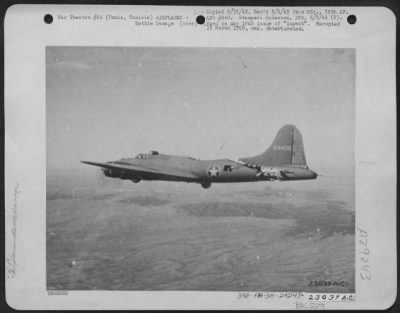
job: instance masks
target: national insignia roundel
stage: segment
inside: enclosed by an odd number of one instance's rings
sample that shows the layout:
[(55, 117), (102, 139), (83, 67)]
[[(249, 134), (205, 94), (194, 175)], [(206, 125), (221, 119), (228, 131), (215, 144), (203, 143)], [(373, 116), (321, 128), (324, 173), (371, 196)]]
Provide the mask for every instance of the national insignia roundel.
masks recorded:
[(219, 167), (215, 165), (212, 166), (207, 169), (208, 176), (209, 175), (211, 177), (216, 177), (220, 176), (220, 173), (221, 171)]

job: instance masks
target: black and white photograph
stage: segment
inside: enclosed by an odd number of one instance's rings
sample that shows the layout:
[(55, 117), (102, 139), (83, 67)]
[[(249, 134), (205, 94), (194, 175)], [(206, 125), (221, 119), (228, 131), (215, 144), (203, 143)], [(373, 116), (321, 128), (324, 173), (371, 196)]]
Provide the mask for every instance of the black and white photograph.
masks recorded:
[(181, 48), (126, 47), (46, 47), (46, 98), (47, 216), (46, 249), (47, 289), (52, 290), (123, 290), (296, 291), (350, 293), (355, 291), (355, 247), (354, 170), (355, 50), (350, 49)]
[(397, 197), (396, 124), (396, 16), (386, 7), (284, 7), (64, 5), (19, 5), (8, 8), (4, 21), (5, 139), (5, 245), (6, 303), (14, 310), (384, 310), (394, 305), (397, 293), (396, 201)]

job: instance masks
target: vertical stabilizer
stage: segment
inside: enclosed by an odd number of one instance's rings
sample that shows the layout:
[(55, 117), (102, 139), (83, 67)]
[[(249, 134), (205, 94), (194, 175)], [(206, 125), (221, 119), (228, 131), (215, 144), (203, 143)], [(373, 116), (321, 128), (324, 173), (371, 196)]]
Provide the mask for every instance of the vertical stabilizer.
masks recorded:
[(240, 159), (242, 162), (249, 163), (261, 166), (293, 166), (306, 167), (306, 161), (302, 137), (300, 131), (293, 125), (288, 124), (282, 127), (278, 132), (271, 146), (263, 153), (253, 157)]

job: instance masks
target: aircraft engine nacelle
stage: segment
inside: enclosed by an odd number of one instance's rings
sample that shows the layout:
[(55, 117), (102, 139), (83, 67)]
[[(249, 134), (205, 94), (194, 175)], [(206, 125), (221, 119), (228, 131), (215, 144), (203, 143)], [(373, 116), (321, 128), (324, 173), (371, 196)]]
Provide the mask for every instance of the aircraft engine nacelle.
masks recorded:
[(257, 174), (257, 176), (263, 176), (271, 179), (272, 180), (280, 180), (283, 178), (280, 170), (275, 168), (267, 167), (261, 167), (260, 171)]
[(108, 177), (119, 177), (119, 175), (115, 170), (113, 171), (112, 169), (104, 168), (102, 170), (105, 176)]

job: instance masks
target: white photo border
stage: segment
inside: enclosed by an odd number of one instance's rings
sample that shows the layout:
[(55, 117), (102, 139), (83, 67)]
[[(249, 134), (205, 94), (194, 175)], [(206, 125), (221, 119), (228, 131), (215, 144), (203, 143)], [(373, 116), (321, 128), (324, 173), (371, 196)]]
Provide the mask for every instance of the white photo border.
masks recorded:
[[(111, 13), (117, 15), (131, 10), (138, 14), (184, 14), (195, 20), (196, 11), (205, 7), (147, 6), (32, 5), (14, 5), (8, 9), (5, 19), (5, 160), (6, 282), (6, 298), (9, 305), (16, 309), (207, 309), (279, 309), (318, 308), (305, 298), (299, 299), (274, 297), (269, 299), (239, 298), (238, 292), (146, 291), (69, 291), (64, 295), (46, 291), (46, 133), (45, 46), (69, 46), (226, 47), (305, 48), (356, 48), (356, 245), (356, 290), (353, 301), (324, 301), (324, 309), (386, 309), (394, 303), (397, 293), (396, 225), (396, 92), (395, 69), (396, 19), (392, 11), (383, 7), (356, 7), (342, 8), (357, 16), (357, 24), (338, 27), (311, 27), (303, 32), (226, 32), (208, 31), (201, 27), (183, 28), (135, 28), (117, 21), (92, 23), (87, 21), (47, 24), (43, 22), (44, 15), (50, 13), (55, 17), (59, 14), (91, 15)], [(371, 274), (370, 279), (365, 278), (366, 267)], [(14, 268), (7, 267), (7, 261), (12, 263), (14, 257)]]

